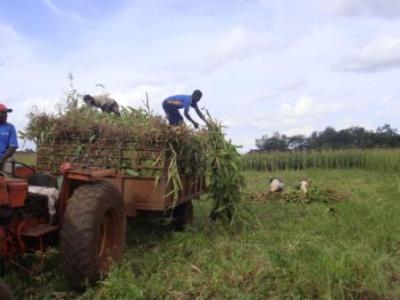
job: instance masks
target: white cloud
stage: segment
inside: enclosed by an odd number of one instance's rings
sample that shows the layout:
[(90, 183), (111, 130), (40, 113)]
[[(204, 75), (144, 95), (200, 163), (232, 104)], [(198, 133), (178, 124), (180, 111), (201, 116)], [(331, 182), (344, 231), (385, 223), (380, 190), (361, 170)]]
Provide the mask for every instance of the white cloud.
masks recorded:
[(73, 11), (68, 10), (64, 10), (55, 5), (53, 1), (51, 0), (40, 0), (43, 4), (53, 12), (59, 16), (67, 18), (78, 23), (87, 24), (89, 24), (89, 21), (81, 16), (77, 13)]
[(341, 15), (354, 16), (374, 16), (384, 18), (394, 18), (400, 16), (400, 0), (332, 0), (330, 4), (334, 12)]
[(396, 68), (400, 67), (400, 38), (390, 37), (383, 37), (385, 38), (380, 38), (368, 44), (361, 47), (348, 56), (342, 59), (336, 66), (340, 71), (361, 72), (373, 72)]
[(305, 125), (293, 128), (285, 131), (284, 133), (289, 136), (297, 135), (299, 134), (307, 136), (311, 134), (315, 130), (315, 126), (313, 126), (309, 124), (305, 124)]
[(237, 61), (249, 59), (256, 55), (265, 51), (271, 46), (268, 35), (252, 30), (241, 25), (235, 25), (225, 32), (221, 32), (210, 48), (207, 48), (204, 55), (194, 56), (196, 58), (184, 59), (180, 58), (179, 62), (175, 62), (168, 66), (167, 69), (179, 70), (185, 73), (183, 76), (187, 76), (191, 74), (196, 74), (203, 75), (208, 74), (230, 63)]
[(299, 134), (308, 135), (316, 130), (320, 130), (329, 125), (334, 125), (337, 123), (330, 123), (330, 116), (334, 117), (338, 115), (349, 115), (349, 107), (346, 102), (323, 101), (309, 94), (305, 94), (292, 101), (285, 101), (281, 105), (279, 100), (264, 106), (256, 105), (257, 109), (250, 106), (242, 107), (239, 111), (233, 112), (224, 116), (224, 123), (229, 126), (228, 132), (233, 136), (235, 141), (240, 141), (245, 146), (242, 152), (254, 147), (254, 141), (262, 136), (266, 134), (270, 135), (276, 131), (282, 134), (291, 135)]
[(337, 102), (336, 104), (332, 104), (324, 102), (319, 102), (315, 101), (312, 97), (308, 95), (304, 95), (298, 99), (295, 103), (291, 104), (287, 103), (283, 103), (280, 108), (280, 112), (285, 118), (289, 120), (310, 117), (317, 117), (322, 115), (328, 112), (332, 112), (336, 110), (341, 106)]
[[(253, 145), (255, 139), (275, 131), (287, 134), (308, 133), (314, 130), (321, 130), (328, 125), (341, 126), (341, 117), (353, 125), (388, 122), (398, 127), (394, 112), (400, 92), (396, 79), (400, 73), (384, 72), (367, 75), (332, 72), (332, 66), (344, 57), (335, 67), (343, 71), (372, 72), (397, 67), (399, 60), (399, 20), (392, 19), (399, 11), (395, 1), (368, 1), (266, 0), (250, 1), (239, 0), (234, 2), (203, 0), (194, 7), (192, 1), (173, 0), (160, 4), (155, 1), (121, 1), (120, 7), (106, 13), (95, 24), (79, 26), (73, 37), (68, 35), (55, 47), (54, 36), (72, 25), (74, 12), (67, 9), (70, 5), (54, 0), (40, 0), (45, 14), (51, 13), (58, 18), (42, 18), (46, 25), (58, 24), (49, 33), (44, 30), (37, 34), (24, 36), (9, 26), (0, 26), (0, 97), (18, 113), (9, 117), (20, 128), (26, 123), (25, 114), (35, 104), (48, 109), (63, 97), (62, 90), (67, 88), (67, 71), (74, 72), (76, 88), (81, 92), (97, 94), (102, 91), (94, 87), (97, 82), (105, 83), (108, 92), (122, 105), (140, 106), (148, 91), (152, 109), (163, 115), (160, 101), (174, 93), (187, 93), (195, 88), (201, 88), (205, 95), (203, 102), (217, 118), (230, 127), (227, 131), (235, 144)], [(339, 18), (326, 15), (316, 8), (322, 2), (325, 7), (328, 2), (336, 3), (335, 11), (342, 15), (377, 16), (388, 18), (383, 21), (378, 19)], [(84, 11), (104, 9), (100, 1), (87, 1), (87, 5), (73, 5), (82, 16)], [(389, 108), (375, 120), (369, 120), (380, 106)], [(380, 103), (382, 93), (390, 95), (393, 100)], [(366, 44), (365, 42), (382, 35), (393, 36)], [(351, 53), (347, 45), (362, 45)], [(13, 24), (22, 29), (20, 20), (15, 19)], [(75, 23), (81, 24), (78, 16)]]
[(312, 114), (313, 114), (313, 112), (312, 108), (314, 104), (314, 100), (309, 96), (302, 96), (296, 103), (292, 105), (287, 103), (283, 103), (281, 106), (281, 110), (283, 114), (287, 115), (298, 116), (300, 117), (305, 116)]
[(21, 101), (22, 96), (25, 98), (32, 96), (41, 97), (46, 97), (54, 92), (55, 88), (59, 92), (61, 85), (57, 83), (61, 76), (63, 81), (66, 74), (59, 74), (63, 67), (61, 62), (57, 62), (57, 65), (43, 61), (36, 52), (35, 44), (27, 38), (17, 33), (14, 28), (8, 25), (4, 25), (0, 24), (0, 45), (1, 49), (0, 56), (0, 61), (4, 61), (0, 69), (0, 88), (2, 97), (8, 98), (8, 101)]
[(134, 88), (124, 91), (118, 91), (111, 94), (111, 97), (115, 98), (120, 104), (124, 106), (139, 107), (143, 107), (146, 100), (146, 92), (147, 94), (150, 108), (156, 112), (164, 114), (161, 108), (161, 104), (164, 99), (168, 96), (170, 96), (171, 91), (175, 91), (177, 93), (185, 93), (185, 89), (183, 85), (179, 84), (175, 85), (146, 85), (138, 86)]
[(243, 26), (236, 26), (232, 28), (231, 28), (227, 35), (222, 37), (217, 43), (215, 49), (217, 53), (225, 54), (237, 51), (245, 46), (245, 45), (247, 34)]
[(20, 36), (17, 33), (12, 27), (8, 25), (4, 25), (0, 24), (0, 68), (4, 67), (15, 61), (18, 57), (22, 56), (25, 48), (20, 48), (20, 46), (24, 46)]
[(308, 82), (306, 80), (302, 79), (296, 79), (298, 80), (289, 81), (285, 82), (279, 86), (274, 89), (274, 90), (282, 92), (287, 91), (294, 91), (304, 87), (307, 86)]
[[(316, 129), (318, 121), (328, 113), (334, 113), (346, 106), (342, 103), (337, 102), (335, 103), (317, 101), (312, 97), (308, 95), (304, 95), (293, 103), (285, 102), (278, 106), (270, 106), (266, 107), (262, 110), (254, 110), (254, 108), (245, 108), (232, 113), (232, 115), (228, 116), (229, 124), (238, 127), (242, 126), (253, 127), (258, 129), (267, 128), (277, 128), (274, 129), (284, 133), (298, 131), (302, 132), (306, 123), (309, 130), (313, 124)], [(244, 118), (243, 115), (246, 115), (250, 117)]]

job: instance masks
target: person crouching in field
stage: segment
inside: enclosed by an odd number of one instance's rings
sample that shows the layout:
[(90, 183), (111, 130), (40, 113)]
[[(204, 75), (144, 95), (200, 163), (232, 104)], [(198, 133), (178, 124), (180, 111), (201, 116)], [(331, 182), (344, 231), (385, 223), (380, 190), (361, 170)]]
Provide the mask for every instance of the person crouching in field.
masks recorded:
[(199, 124), (192, 119), (189, 113), (190, 107), (193, 107), (200, 119), (201, 119), (208, 125), (206, 120), (198, 107), (198, 103), (202, 97), (202, 93), (200, 90), (196, 90), (190, 95), (177, 95), (168, 97), (164, 100), (162, 105), (164, 110), (166, 114), (170, 125), (177, 126), (184, 122), (183, 118), (178, 109), (184, 109), (184, 114), (187, 119), (192, 123), (195, 128), (199, 128)]
[(110, 98), (107, 94), (103, 95), (93, 96), (86, 94), (88, 95), (84, 95), (83, 100), (88, 106), (94, 106), (92, 107), (100, 108), (102, 112), (113, 113), (118, 116), (121, 117), (121, 116), (118, 103), (114, 99)]
[(278, 192), (282, 192), (284, 188), (284, 183), (278, 178), (274, 177), (270, 179), (270, 187), (269, 192), (273, 193)]
[(296, 190), (297, 189), (304, 195), (308, 195), (310, 191), (310, 188), (311, 180), (307, 178), (304, 178), (306, 179), (302, 179), (296, 186)]

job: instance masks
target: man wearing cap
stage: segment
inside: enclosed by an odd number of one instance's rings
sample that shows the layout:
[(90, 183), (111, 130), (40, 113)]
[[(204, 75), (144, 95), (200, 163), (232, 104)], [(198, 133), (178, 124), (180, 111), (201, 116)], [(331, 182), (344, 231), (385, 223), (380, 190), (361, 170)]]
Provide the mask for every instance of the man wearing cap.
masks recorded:
[(5, 105), (0, 103), (0, 170), (10, 174), (12, 173), (12, 166), (11, 162), (12, 160), (12, 156), (15, 152), (18, 147), (18, 143), (17, 139), (16, 130), (13, 124), (7, 122), (8, 113), (13, 111), (5, 106)]
[(179, 113), (179, 109), (183, 108), (185, 117), (192, 123), (195, 128), (199, 128), (199, 124), (193, 120), (189, 114), (190, 107), (194, 108), (198, 116), (207, 124), (206, 120), (198, 107), (198, 103), (202, 97), (202, 93), (200, 90), (196, 90), (190, 95), (177, 95), (169, 97), (164, 100), (162, 105), (164, 110), (166, 114), (170, 125), (176, 126), (183, 123), (183, 116)]

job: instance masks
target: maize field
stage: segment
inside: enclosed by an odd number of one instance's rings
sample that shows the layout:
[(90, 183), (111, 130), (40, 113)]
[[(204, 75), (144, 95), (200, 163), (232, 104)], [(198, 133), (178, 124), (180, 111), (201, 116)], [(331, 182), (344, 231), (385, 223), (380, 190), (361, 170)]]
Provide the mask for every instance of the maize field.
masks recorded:
[(242, 156), (242, 162), (243, 168), (247, 170), (266, 171), (291, 170), (304, 170), (312, 168), (331, 169), (361, 169), (378, 171), (395, 172), (400, 171), (400, 150), (394, 149), (350, 149), (348, 150), (331, 150), (303, 152), (280, 152), (258, 153), (246, 154)]

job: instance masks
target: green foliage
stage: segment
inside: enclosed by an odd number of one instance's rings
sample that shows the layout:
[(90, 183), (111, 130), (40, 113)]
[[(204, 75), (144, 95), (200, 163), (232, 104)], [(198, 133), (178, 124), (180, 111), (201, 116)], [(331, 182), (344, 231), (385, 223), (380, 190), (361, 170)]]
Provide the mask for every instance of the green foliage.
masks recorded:
[(43, 113), (45, 112), (32, 111), (28, 115), (29, 122), (27, 126), (24, 131), (19, 131), (19, 137), (24, 140), (31, 140), (37, 145), (51, 139), (49, 135), (50, 135), (54, 125), (55, 127), (56, 118), (54, 115)]
[(331, 190), (347, 195), (343, 201), (326, 203), (317, 201), (304, 205), (297, 203), (279, 201), (257, 202), (244, 200), (239, 206), (245, 205), (252, 215), (253, 222), (239, 231), (231, 227), (212, 225), (208, 222), (208, 215), (213, 202), (207, 198), (195, 202), (194, 226), (185, 232), (173, 232), (156, 221), (135, 219), (130, 221), (123, 263), (114, 269), (108, 277), (96, 287), (81, 294), (69, 290), (64, 284), (59, 254), (55, 253), (45, 259), (45, 270), (37, 277), (30, 277), (17, 272), (5, 275), (4, 280), (14, 289), (17, 299), (79, 299), (83, 300), (110, 299), (399, 299), (400, 256), (399, 252), (400, 228), (399, 178), (385, 172), (375, 172), (367, 170), (332, 169), (327, 170), (313, 169), (271, 173), (250, 171), (244, 173), (247, 184), (246, 194), (266, 191), (270, 176), (278, 176), (291, 188), (300, 178), (311, 177), (313, 186), (321, 191)]
[(243, 168), (249, 170), (267, 171), (286, 170), (301, 170), (313, 168), (334, 169), (351, 169), (358, 168), (370, 170), (376, 170), (394, 172), (400, 171), (400, 150), (394, 149), (371, 149), (367, 150), (361, 149), (353, 149), (351, 150), (340, 150), (308, 151), (276, 152), (247, 154), (242, 156), (242, 160)]
[(101, 288), (97, 290), (95, 289), (90, 289), (86, 291), (85, 295), (80, 298), (82, 300), (86, 299), (111, 300), (122, 300), (143, 299), (143, 292), (136, 284), (134, 280), (132, 280), (135, 276), (131, 269), (129, 264), (128, 264), (115, 267), (108, 277), (106, 281), (101, 284)]
[(93, 142), (99, 139), (133, 139), (139, 141), (144, 144), (152, 144), (158, 142), (164, 142), (166, 137), (172, 133), (168, 126), (160, 116), (150, 116), (142, 109), (136, 109), (124, 107), (121, 108), (121, 117), (118, 117), (113, 114), (101, 113), (94, 109), (87, 107), (77, 108), (73, 107), (57, 114), (48, 114), (36, 111), (31, 112), (28, 116), (29, 121), (27, 126), (20, 136), (33, 141), (39, 146), (43, 144), (50, 143), (57, 139), (84, 139), (88, 141)]
[(237, 205), (241, 197), (241, 193), (244, 186), (244, 181), (241, 172), (241, 165), (240, 156), (236, 149), (236, 147), (226, 140), (222, 132), (221, 126), (214, 122), (209, 122), (209, 143), (210, 151), (208, 156), (210, 163), (209, 194), (214, 200), (214, 205), (211, 211), (210, 216), (211, 220), (221, 219), (230, 224), (234, 221), (237, 213)]
[(260, 201), (262, 202), (275, 201), (283, 203), (299, 203), (304, 204), (317, 203), (335, 203), (340, 202), (346, 200), (347, 195), (339, 192), (331, 188), (326, 188), (322, 189), (318, 187), (312, 187), (306, 194), (296, 189), (288, 189), (282, 192), (252, 192), (247, 195), (247, 198), (251, 201)]
[(35, 166), (36, 164), (36, 153), (30, 153), (20, 152), (16, 152), (14, 155), (15, 160), (18, 162), (20, 162), (30, 166)]
[[(89, 107), (80, 107), (70, 106), (65, 111), (52, 115), (39, 112), (32, 112), (29, 116), (29, 122), (21, 136), (27, 139), (32, 140), (38, 145), (38, 163), (40, 168), (48, 169), (55, 173), (62, 161), (76, 162), (108, 167), (115, 167), (127, 174), (141, 176), (159, 176), (163, 166), (161, 159), (165, 158), (177, 166), (170, 165), (170, 169), (177, 172), (170, 174), (176, 182), (180, 181), (179, 176), (199, 176), (205, 172), (205, 163), (206, 143), (201, 141), (207, 140), (207, 131), (195, 131), (185, 126), (175, 127), (169, 126), (161, 116), (152, 115), (149, 111), (127, 107), (121, 107), (121, 118), (113, 114), (101, 113)], [(175, 196), (181, 191), (181, 186), (173, 186)], [(154, 149), (152, 157), (148, 149)], [(174, 155), (178, 155), (179, 159), (174, 159)]]
[(364, 149), (371, 148), (400, 148), (400, 136), (398, 133), (397, 129), (393, 128), (388, 124), (385, 125), (378, 127), (376, 131), (367, 130), (362, 127), (352, 127), (336, 131), (333, 127), (328, 127), (324, 130), (320, 132), (314, 132), (308, 137), (301, 135), (286, 136), (276, 132), (270, 137), (266, 135), (262, 136), (260, 139), (256, 139), (256, 145), (259, 150), (266, 151), (305, 150), (347, 149), (356, 148), (360, 148)]

